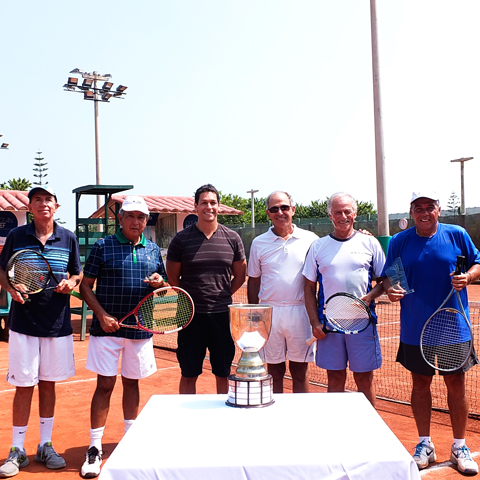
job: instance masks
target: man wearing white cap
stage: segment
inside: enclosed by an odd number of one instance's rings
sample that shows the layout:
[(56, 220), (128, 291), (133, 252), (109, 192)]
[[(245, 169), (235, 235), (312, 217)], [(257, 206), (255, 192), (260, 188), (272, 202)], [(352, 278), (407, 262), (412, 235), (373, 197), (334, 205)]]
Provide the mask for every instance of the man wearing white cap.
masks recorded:
[[(76, 235), (54, 222), (54, 216), (59, 206), (55, 192), (48, 186), (33, 187), (28, 193), (29, 211), (33, 216), (33, 222), (14, 229), (9, 233), (0, 257), (0, 286), (9, 292), (13, 300), (9, 314), (8, 325), (10, 330), (9, 345), (9, 365), (7, 379), (16, 389), (13, 405), (13, 425), (12, 446), (6, 461), (0, 468), (0, 477), (12, 477), (29, 464), (24, 445), (34, 388), (38, 383), (40, 423), (40, 438), (35, 461), (44, 463), (48, 469), (59, 469), (65, 467), (65, 461), (54, 449), (51, 441), (55, 404), (55, 382), (65, 380), (75, 374), (72, 327), (70, 314), (69, 293), (79, 284), (82, 278), (79, 250)], [(10, 286), (5, 272), (8, 260), (17, 251), (24, 249), (35, 250), (46, 257), (60, 283), (50, 280), (49, 288), (29, 297), (27, 303), (24, 297)]]
[[(126, 196), (119, 214), (120, 230), (115, 234), (99, 240), (93, 247), (84, 267), (85, 278), (80, 291), (93, 314), (86, 368), (97, 373), (97, 387), (92, 399), (91, 412), (90, 446), (86, 454), (86, 459), (81, 469), (81, 475), (85, 478), (93, 478), (99, 475), (102, 461), (102, 438), (109, 409), (110, 399), (117, 377), (120, 355), (122, 355), (121, 373), (123, 388), (123, 408), (125, 428), (125, 433), (137, 417), (139, 404), (139, 379), (149, 376), (157, 370), (153, 349), (152, 334), (145, 331), (120, 327), (117, 320), (129, 313), (145, 296), (154, 290), (163, 286), (166, 275), (159, 247), (154, 243), (146, 239), (143, 233), (149, 218), (149, 210), (142, 196)], [(94, 334), (100, 326), (103, 332)], [(136, 323), (132, 315), (132, 324)]]
[[(452, 287), (460, 293), (462, 303), (468, 316), (468, 300), (466, 286), (480, 277), (480, 253), (465, 230), (459, 226), (439, 223), (441, 210), (437, 194), (433, 191), (426, 190), (412, 193), (410, 213), (414, 221), (414, 227), (397, 234), (390, 241), (384, 272), (399, 256), (402, 260), (408, 285), (415, 292), (405, 296), (403, 291), (392, 287), (388, 279), (384, 281), (384, 287), (391, 301), (401, 301), (401, 321), (400, 344), (396, 360), (411, 372), (413, 384), (411, 402), (419, 436), (419, 442), (415, 449), (413, 457), (419, 469), (423, 469), (436, 460), (435, 447), (431, 441), (430, 432), (432, 397), (430, 387), (435, 370), (424, 361), (419, 348), (421, 331), (428, 318), (436, 311), (448, 294)], [(465, 372), (478, 363), (475, 351), (463, 367), (450, 373), (442, 373), (448, 394), (448, 402), (454, 438), (450, 459), (462, 473), (473, 475), (478, 473), (478, 467), (465, 443), (465, 437), (469, 406), (465, 390)], [(456, 258), (459, 254), (465, 257), (466, 274), (454, 275)], [(457, 299), (454, 294), (447, 305), (459, 309)]]

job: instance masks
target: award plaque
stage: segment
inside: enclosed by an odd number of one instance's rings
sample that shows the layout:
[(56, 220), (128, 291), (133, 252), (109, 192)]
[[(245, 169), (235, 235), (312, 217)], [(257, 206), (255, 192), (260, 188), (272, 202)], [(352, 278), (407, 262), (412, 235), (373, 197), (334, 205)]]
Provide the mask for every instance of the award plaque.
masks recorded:
[(404, 294), (409, 294), (414, 292), (414, 290), (409, 288), (402, 262), (401, 258), (397, 257), (389, 268), (386, 269), (385, 272), (391, 284), (394, 288), (403, 290)]

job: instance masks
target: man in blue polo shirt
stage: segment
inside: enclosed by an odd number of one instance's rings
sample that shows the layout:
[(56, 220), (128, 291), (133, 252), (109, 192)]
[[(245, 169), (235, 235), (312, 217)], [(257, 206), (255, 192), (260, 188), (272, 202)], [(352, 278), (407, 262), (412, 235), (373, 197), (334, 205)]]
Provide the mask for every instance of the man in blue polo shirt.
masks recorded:
[[(120, 358), (122, 354), (121, 372), (123, 389), (123, 405), (125, 433), (137, 417), (139, 404), (139, 379), (149, 376), (157, 370), (153, 349), (152, 334), (145, 331), (120, 327), (117, 321), (127, 314), (147, 295), (155, 289), (163, 287), (166, 275), (159, 247), (154, 243), (146, 239), (143, 233), (149, 217), (149, 210), (142, 196), (127, 196), (119, 213), (120, 230), (116, 234), (99, 240), (93, 247), (84, 268), (85, 276), (81, 292), (89, 307), (94, 312), (90, 333), (96, 332), (100, 326), (103, 331), (90, 337), (86, 368), (97, 373), (97, 387), (92, 399), (91, 412), (90, 446), (86, 454), (86, 459), (81, 469), (81, 475), (85, 478), (93, 478), (99, 475), (102, 461), (102, 438), (108, 414), (111, 394), (115, 385)], [(131, 323), (135, 325), (135, 319), (132, 315)]]
[[(13, 437), (11, 450), (6, 461), (0, 468), (0, 477), (12, 477), (29, 464), (24, 445), (34, 388), (38, 383), (40, 423), (40, 438), (35, 461), (45, 463), (48, 469), (59, 469), (65, 467), (65, 461), (54, 449), (51, 442), (55, 404), (55, 382), (64, 380), (74, 375), (73, 340), (69, 300), (69, 293), (80, 283), (82, 276), (78, 244), (76, 236), (56, 223), (53, 218), (59, 206), (55, 192), (48, 186), (32, 188), (28, 195), (30, 212), (34, 218), (31, 223), (12, 230), (8, 236), (0, 257), (0, 286), (9, 292), (13, 300), (8, 321), (10, 331), (9, 344), (9, 366), (7, 379), (16, 389), (13, 405)], [(40, 252), (46, 257), (60, 283), (50, 280), (52, 288), (31, 296), (27, 299), (9, 285), (5, 270), (9, 259), (17, 250), (30, 249)]]

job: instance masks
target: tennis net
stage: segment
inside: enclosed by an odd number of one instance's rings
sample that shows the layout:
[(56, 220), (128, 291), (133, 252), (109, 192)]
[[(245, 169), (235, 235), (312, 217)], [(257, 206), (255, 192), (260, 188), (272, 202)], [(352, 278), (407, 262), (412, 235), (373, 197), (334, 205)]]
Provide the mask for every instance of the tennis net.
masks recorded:
[[(395, 360), (399, 342), (400, 324), (400, 304), (390, 302), (387, 296), (382, 296), (376, 300), (377, 305), (376, 310), (378, 318), (378, 331), (382, 348), (383, 364), (381, 368), (375, 372), (375, 387), (377, 397), (395, 402), (409, 404), (411, 393), (411, 380), (410, 373)], [(470, 416), (480, 417), (480, 366), (475, 366), (466, 375), (466, 388), (470, 403)], [(446, 394), (446, 390), (441, 376), (435, 374), (432, 383), (433, 408), (444, 411), (448, 410)], [(480, 302), (470, 302), (469, 307), (476, 351), (480, 352)], [(308, 370), (309, 383), (327, 386), (327, 378), (326, 371), (311, 363)], [(159, 348), (176, 349), (176, 333), (167, 335), (154, 335), (154, 345)], [(233, 303), (248, 303), (246, 283), (234, 296)], [(356, 391), (355, 383), (351, 372), (348, 369), (346, 390)], [(237, 346), (234, 364), (238, 362), (242, 351)]]

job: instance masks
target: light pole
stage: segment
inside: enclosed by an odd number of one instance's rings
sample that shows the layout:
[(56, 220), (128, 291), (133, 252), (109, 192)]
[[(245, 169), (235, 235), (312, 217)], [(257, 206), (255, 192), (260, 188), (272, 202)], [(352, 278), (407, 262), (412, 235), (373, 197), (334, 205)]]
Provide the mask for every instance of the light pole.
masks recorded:
[(255, 215), (254, 198), (254, 194), (258, 192), (260, 190), (256, 190), (252, 189), (251, 190), (246, 192), (251, 194), (251, 222), (252, 230), (255, 226)]
[[(110, 98), (124, 98), (126, 86), (120, 85), (114, 90), (112, 90), (113, 84), (110, 80), (113, 76), (109, 74), (98, 74), (97, 72), (89, 73), (77, 68), (69, 73), (80, 75), (84, 79), (82, 85), (78, 85), (78, 78), (74, 77), (68, 77), (68, 81), (64, 86), (64, 90), (71, 91), (84, 94), (84, 100), (90, 100), (94, 102), (95, 136), (96, 175), (96, 184), (101, 185), (100, 149), (99, 142), (99, 117), (98, 102), (109, 102)], [(101, 207), (102, 198), (97, 195), (97, 209)], [(97, 87), (97, 81), (104, 81), (102, 88)]]
[(461, 167), (461, 208), (460, 213), (464, 216), (466, 212), (465, 205), (464, 182), (464, 162), (468, 161), (473, 159), (475, 157), (465, 157), (467, 158), (462, 158), (451, 160), (451, 162), (455, 162), (460, 163)]
[(378, 45), (376, 6), (376, 0), (370, 0), (371, 26), (372, 60), (373, 79), (374, 109), (375, 142), (376, 158), (376, 182), (377, 186), (378, 224), (378, 232), (379, 238), (385, 251), (388, 246), (389, 236), (389, 222), (387, 208), (386, 181), (382, 118), (380, 84)]

